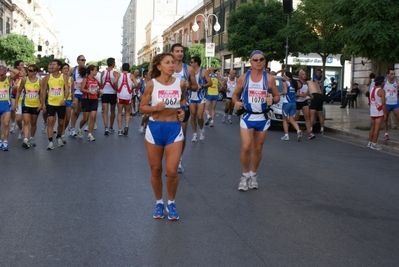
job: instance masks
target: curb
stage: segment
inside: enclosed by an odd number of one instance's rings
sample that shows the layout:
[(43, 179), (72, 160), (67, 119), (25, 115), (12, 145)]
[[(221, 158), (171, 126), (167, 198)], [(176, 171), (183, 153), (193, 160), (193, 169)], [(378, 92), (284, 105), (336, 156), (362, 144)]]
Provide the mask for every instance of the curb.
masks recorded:
[[(352, 138), (365, 141), (366, 143), (368, 140), (368, 136), (361, 135), (356, 133), (353, 133), (325, 126), (324, 128), (325, 132), (328, 132)], [(396, 149), (398, 149), (399, 151), (399, 142), (391, 140), (387, 141), (380, 137), (378, 140), (378, 144)]]

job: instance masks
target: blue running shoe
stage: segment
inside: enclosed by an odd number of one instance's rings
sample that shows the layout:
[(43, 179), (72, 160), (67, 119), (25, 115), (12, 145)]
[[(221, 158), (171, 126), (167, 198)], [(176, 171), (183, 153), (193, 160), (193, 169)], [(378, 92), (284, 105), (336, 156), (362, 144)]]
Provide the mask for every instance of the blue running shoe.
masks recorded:
[(9, 151), (9, 147), (7, 142), (6, 144), (4, 141), (3, 145), (3, 149), (2, 147), (3, 151)]
[(184, 171), (184, 170), (181, 160), (179, 162), (178, 169), (178, 173), (183, 173)]
[(155, 211), (153, 215), (153, 218), (157, 219), (161, 219), (164, 218), (164, 204), (162, 204), (160, 203), (156, 205), (156, 207)]
[(0, 150), (2, 150), (3, 146), (3, 142), (0, 142)]
[(169, 220), (178, 220), (179, 218), (179, 216), (176, 209), (176, 204), (174, 203), (172, 203), (167, 205), (167, 211), (169, 212), (168, 217)]

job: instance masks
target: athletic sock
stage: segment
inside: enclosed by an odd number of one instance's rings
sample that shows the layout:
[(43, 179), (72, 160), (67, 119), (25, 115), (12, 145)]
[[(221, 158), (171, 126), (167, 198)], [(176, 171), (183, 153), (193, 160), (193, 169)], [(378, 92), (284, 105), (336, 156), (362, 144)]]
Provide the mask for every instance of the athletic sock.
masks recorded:
[(174, 205), (175, 201), (176, 200), (168, 200), (168, 205), (169, 205), (173, 203)]
[(250, 178), (250, 172), (246, 172), (248, 173), (243, 173), (243, 176), (247, 178)]
[(249, 175), (250, 173), (250, 177), (252, 177), (256, 176), (257, 173), (255, 172), (250, 171)]
[(161, 200), (157, 200), (156, 203), (157, 204), (164, 204), (163, 199), (159, 199)]

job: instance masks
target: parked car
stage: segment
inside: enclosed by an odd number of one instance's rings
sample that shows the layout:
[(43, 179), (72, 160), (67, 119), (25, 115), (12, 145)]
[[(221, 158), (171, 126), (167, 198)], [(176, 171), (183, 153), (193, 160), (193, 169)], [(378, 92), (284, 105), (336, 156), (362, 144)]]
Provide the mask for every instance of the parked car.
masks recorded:
[[(271, 106), (269, 114), (271, 119), (271, 123), (273, 126), (279, 124), (283, 125), (282, 124), (283, 117), (282, 115), (283, 97), (281, 96), (279, 102)], [(281, 76), (275, 76), (276, 84), (279, 93), (283, 93), (283, 82), (284, 82)], [(303, 115), (302, 111), (300, 111), (300, 116), (298, 121), (297, 119), (297, 123), (301, 125), (305, 125), (305, 119)], [(316, 119), (315, 123), (313, 127), (315, 132), (318, 132), (320, 128), (320, 124), (317, 116)], [(325, 110), (323, 107), (323, 113), (325, 118)], [(295, 82), (298, 79), (294, 77)]]
[(226, 92), (224, 90), (220, 90), (218, 96), (218, 101), (222, 101), (225, 97), (226, 99)]

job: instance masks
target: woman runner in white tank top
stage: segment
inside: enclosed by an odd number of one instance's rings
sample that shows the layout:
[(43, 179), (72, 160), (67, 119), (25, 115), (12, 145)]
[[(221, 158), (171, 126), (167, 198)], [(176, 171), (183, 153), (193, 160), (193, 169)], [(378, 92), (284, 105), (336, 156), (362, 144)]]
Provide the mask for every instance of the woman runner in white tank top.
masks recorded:
[[(163, 155), (165, 152), (166, 164), (166, 172), (167, 178), (166, 183), (168, 195), (168, 201), (166, 209), (169, 213), (168, 220), (178, 220), (179, 216), (176, 209), (175, 199), (178, 182), (177, 170), (183, 146), (183, 134), (181, 124), (184, 118), (184, 112), (186, 108), (185, 89), (185, 82), (173, 77), (175, 66), (175, 60), (172, 54), (166, 53), (155, 55), (150, 66), (150, 75), (152, 80), (148, 81), (140, 105), (140, 111), (144, 114), (152, 114), (149, 121), (145, 135), (145, 144), (151, 171), (151, 182), (154, 194), (156, 198), (156, 205), (153, 217), (159, 219), (164, 218), (164, 209), (165, 207), (162, 196), (162, 161)], [(151, 100), (151, 106), (148, 105)]]

